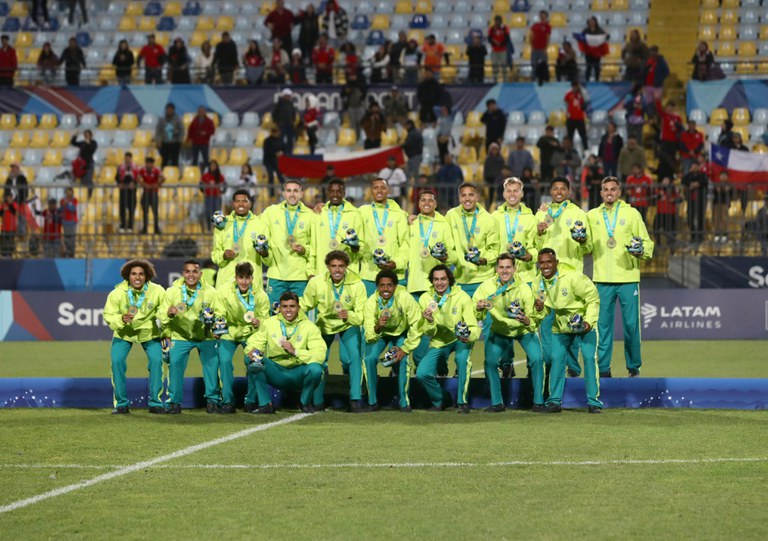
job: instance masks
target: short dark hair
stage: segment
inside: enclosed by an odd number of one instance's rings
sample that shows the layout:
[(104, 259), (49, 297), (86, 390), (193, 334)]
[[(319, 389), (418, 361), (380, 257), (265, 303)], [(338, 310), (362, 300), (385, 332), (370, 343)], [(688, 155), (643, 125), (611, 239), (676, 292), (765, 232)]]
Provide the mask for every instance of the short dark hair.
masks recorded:
[(293, 292), (289, 291), (287, 291), (282, 294), (279, 299), (280, 303), (291, 300), (296, 301), (297, 303), (299, 302), (299, 298), (297, 294)]
[(332, 185), (340, 185), (345, 188), (346, 184), (344, 180), (338, 177), (333, 177), (327, 182), (329, 188)]
[(398, 283), (398, 279), (397, 274), (393, 271), (389, 269), (383, 269), (376, 274), (375, 281), (376, 285), (378, 286), (381, 280), (386, 278), (392, 280), (396, 284)]
[(191, 258), (184, 261), (183, 266), (190, 264), (198, 266), (200, 266), (200, 265), (199, 261), (193, 258)]
[(505, 252), (499, 255), (496, 262), (497, 266), (499, 262), (503, 260), (510, 260), (514, 263), (515, 258), (510, 254), (506, 252)]
[(459, 193), (462, 189), (467, 188), (471, 188), (475, 190), (477, 193), (479, 190), (478, 185), (472, 182), (463, 182), (458, 188)]
[(490, 99), (486, 100), (486, 106), (488, 106), (492, 104), (496, 104), (497, 103), (495, 99)]
[(253, 265), (249, 262), (245, 261), (238, 264), (235, 269), (235, 275), (242, 277), (252, 277), (254, 273)]
[(538, 252), (538, 256), (549, 254), (553, 255), (556, 259), (557, 257), (556, 252), (551, 248), (546, 247), (548, 248), (543, 248)]
[(284, 187), (288, 184), (295, 184), (299, 186), (302, 190), (304, 186), (302, 181), (300, 179), (294, 178), (288, 178), (283, 182), (283, 187)]
[(240, 195), (244, 195), (247, 196), (248, 200), (252, 202), (252, 197), (249, 191), (243, 188), (240, 188), (235, 191), (232, 196), (232, 200), (234, 200), (236, 196)]
[(156, 272), (152, 263), (146, 259), (142, 258), (136, 258), (126, 261), (121, 268), (120, 274), (123, 279), (128, 280), (129, 278), (131, 269), (135, 267), (141, 267), (144, 271), (146, 279), (148, 282), (156, 276)]
[(567, 177), (562, 176), (558, 176), (558, 177), (553, 178), (550, 185), (554, 185), (556, 183), (563, 183), (570, 189), (571, 186), (570, 181)]
[(325, 265), (329, 265), (331, 261), (335, 260), (339, 260), (343, 261), (348, 267), (350, 263), (350, 258), (348, 254), (341, 250), (333, 250), (328, 253), (325, 257), (324, 261)]
[(449, 284), (451, 287), (455, 285), (455, 279), (454, 275), (451, 270), (447, 265), (442, 264), (438, 264), (430, 270), (428, 277), (430, 283), (432, 282), (435, 271), (445, 271), (449, 280)]

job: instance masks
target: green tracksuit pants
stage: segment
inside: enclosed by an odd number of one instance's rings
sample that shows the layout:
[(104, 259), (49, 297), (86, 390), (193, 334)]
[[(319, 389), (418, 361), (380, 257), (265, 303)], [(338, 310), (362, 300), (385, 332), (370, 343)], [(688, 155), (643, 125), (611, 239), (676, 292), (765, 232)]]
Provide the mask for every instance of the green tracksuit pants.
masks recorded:
[[(235, 379), (233, 358), (236, 350), (239, 345), (243, 347), (245, 353), (246, 341), (219, 340), (218, 345), (219, 378), (221, 386), (222, 404), (230, 405), (234, 405), (235, 400), (233, 388)], [(255, 375), (246, 371), (247, 389), (245, 400), (246, 405), (256, 403), (256, 398)], [(244, 355), (243, 361), (246, 367), (249, 361)]]
[(269, 386), (282, 390), (301, 390), (300, 399), (302, 406), (311, 405), (315, 391), (324, 378), (323, 365), (318, 363), (310, 363), (289, 368), (280, 365), (265, 357), (264, 361), (264, 370), (255, 375), (255, 384), (259, 408), (272, 402)]
[[(385, 336), (381, 339), (373, 343), (366, 344), (365, 349), (365, 376), (367, 384), (369, 405), (373, 405), (377, 404), (377, 384), (378, 380), (377, 369), (379, 359), (384, 351), (396, 346), (401, 347), (405, 341), (406, 337), (406, 333), (399, 336)], [(395, 366), (398, 376), (399, 400), (399, 404), (401, 408), (409, 407), (410, 403), (408, 393), (411, 368), (410, 360), (408, 354)]]
[[(360, 327), (352, 327), (338, 334), (340, 338), (340, 360), (344, 374), (348, 374), (350, 379), (350, 400), (360, 400), (362, 396), (363, 368), (362, 349), (362, 333)], [(313, 404), (318, 405), (324, 403), (325, 377), (317, 388), (314, 395)], [(328, 363), (330, 352), (330, 348), (336, 335), (322, 335), (328, 347), (324, 369), (325, 373), (328, 374)]]
[(451, 353), (455, 353), (455, 360), (458, 372), (457, 405), (466, 404), (468, 400), (468, 391), (470, 375), (472, 364), (470, 358), (472, 345), (457, 341), (439, 348), (430, 348), (427, 354), (421, 361), (417, 368), (415, 377), (425, 389), (433, 405), (437, 407), (443, 407), (445, 392), (436, 380), (439, 363), (446, 363)]
[(610, 371), (613, 350), (615, 305), (617, 298), (621, 308), (624, 338), (624, 350), (627, 370), (639, 370), (642, 364), (641, 353), (641, 337), (639, 284), (635, 282), (618, 284), (596, 283), (600, 299), (600, 309), (598, 323), (598, 328), (600, 339), (598, 346), (599, 366), (599, 372), (604, 373)]
[(501, 389), (501, 382), (498, 371), (501, 361), (509, 357), (515, 340), (519, 341), (527, 357), (527, 364), (533, 387), (533, 402), (538, 405), (543, 404), (544, 370), (541, 342), (538, 335), (534, 333), (527, 333), (517, 338), (500, 335), (489, 331), (485, 341), (485, 374), (489, 385), (491, 396), (491, 405), (497, 405), (502, 404), (503, 400)]
[(267, 285), (267, 291), (270, 307), (280, 300), (281, 294), (288, 292), (294, 292), (300, 299), (303, 295), (308, 281), (286, 281), (272, 278), (268, 278)]
[(169, 387), (169, 402), (175, 404), (181, 404), (183, 400), (184, 377), (191, 349), (197, 349), (201, 360), (205, 390), (205, 398), (207, 402), (211, 402), (217, 405), (221, 403), (221, 389), (219, 385), (219, 363), (217, 351), (217, 341), (213, 340), (192, 341), (172, 340), (170, 352)]
[(593, 329), (586, 333), (576, 334), (553, 334), (551, 355), (552, 361), (549, 378), (549, 396), (546, 405), (561, 404), (566, 375), (566, 359), (574, 346), (580, 350), (584, 361), (584, 375), (588, 405), (602, 408), (603, 404), (599, 399), (599, 386), (597, 350), (597, 345), (599, 332)]
[[(134, 343), (113, 336), (111, 347), (111, 362), (113, 393), (113, 407), (127, 407), (131, 405), (127, 395), (126, 384), (127, 357)], [(162, 353), (159, 339), (153, 339), (140, 343), (148, 358), (147, 368), (149, 375), (149, 384), (148, 407), (162, 407), (163, 375)]]
[[(544, 319), (540, 325), (540, 330), (541, 344), (543, 351), (542, 355), (545, 366), (548, 368), (552, 365), (552, 350), (553, 334), (552, 329), (555, 318), (554, 312), (550, 312)], [(581, 367), (578, 361), (579, 353), (578, 346), (574, 344), (568, 351), (568, 356), (566, 360), (566, 367), (571, 369), (577, 374), (581, 374)]]

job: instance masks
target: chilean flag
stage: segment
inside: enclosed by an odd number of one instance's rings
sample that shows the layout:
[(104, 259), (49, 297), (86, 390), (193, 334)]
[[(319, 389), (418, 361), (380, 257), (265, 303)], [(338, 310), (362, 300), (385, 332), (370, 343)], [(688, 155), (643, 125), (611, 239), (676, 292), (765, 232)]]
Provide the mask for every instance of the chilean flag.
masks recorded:
[(578, 43), (579, 49), (586, 55), (594, 57), (603, 57), (609, 53), (609, 47), (608, 42), (609, 36), (606, 34), (586, 34), (583, 32), (578, 33), (573, 33), (573, 37)]
[(402, 149), (399, 145), (389, 147), (350, 152), (340, 151), (307, 155), (283, 155), (278, 158), (278, 168), (281, 173), (289, 177), (322, 178), (326, 175), (326, 168), (330, 165), (335, 166), (335, 174), (340, 177), (346, 177), (371, 173), (375, 173), (386, 167), (388, 157), (394, 157), (397, 165), (402, 165), (404, 161)]
[(768, 154), (754, 153), (730, 149), (721, 145), (711, 144), (711, 157), (713, 178), (717, 178), (721, 171), (727, 171), (732, 184), (768, 184)]

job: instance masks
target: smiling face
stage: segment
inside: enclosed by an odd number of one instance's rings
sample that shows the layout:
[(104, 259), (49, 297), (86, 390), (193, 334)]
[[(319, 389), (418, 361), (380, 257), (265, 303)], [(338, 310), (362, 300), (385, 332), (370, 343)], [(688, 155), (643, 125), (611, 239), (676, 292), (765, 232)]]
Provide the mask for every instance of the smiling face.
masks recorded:
[(463, 209), (468, 212), (473, 212), (476, 208), (477, 203), (478, 199), (477, 191), (472, 187), (465, 187), (460, 190), (459, 197), (460, 203)]
[(383, 278), (379, 280), (377, 286), (377, 290), (380, 296), (385, 300), (389, 300), (394, 294), (395, 290), (398, 284), (389, 278)]
[(339, 283), (344, 279), (347, 268), (347, 264), (343, 260), (339, 259), (333, 259), (329, 261), (327, 267), (328, 271), (334, 283)]
[(381, 204), (385, 204), (389, 195), (389, 188), (387, 182), (383, 180), (374, 180), (371, 185), (371, 191), (374, 202)]
[(514, 262), (510, 259), (505, 258), (497, 260), (496, 271), (500, 279), (504, 283), (508, 282), (514, 277), (515, 270)]
[(618, 182), (614, 181), (610, 181), (603, 184), (601, 188), (601, 196), (605, 204), (610, 206), (618, 200), (620, 196), (621, 192), (621, 188)]
[(301, 200), (303, 195), (303, 191), (302, 187), (298, 184), (294, 182), (287, 182), (284, 186), (283, 192), (283, 196), (286, 202), (290, 205), (297, 205)]
[(144, 287), (146, 281), (146, 275), (143, 267), (139, 266), (136, 266), (131, 268), (129, 276), (129, 282), (132, 288), (139, 290)]
[(329, 185), (327, 192), (329, 197), (330, 204), (335, 206), (340, 205), (343, 201), (345, 197), (345, 188), (343, 184), (335, 183)]
[(183, 269), (182, 274), (184, 281), (188, 288), (195, 288), (199, 281), (201, 273), (199, 265), (189, 263), (184, 265)]
[(437, 270), (433, 272), (432, 283), (436, 292), (441, 295), (445, 293), (449, 286), (449, 279), (446, 270)]
[(557, 271), (558, 261), (554, 255), (550, 253), (540, 253), (538, 256), (537, 264), (542, 275), (546, 279), (550, 279), (554, 276)]
[(510, 182), (505, 185), (503, 195), (505, 200), (510, 207), (515, 208), (519, 204), (523, 194), (522, 186), (516, 182)]
[(251, 209), (252, 204), (249, 198), (244, 194), (236, 194), (233, 199), (233, 205), (236, 215), (241, 216), (246, 216)]
[(561, 203), (570, 197), (570, 189), (566, 183), (562, 182), (553, 182), (550, 188), (550, 193), (555, 203)]
[(237, 275), (235, 278), (239, 290), (242, 294), (246, 292), (250, 289), (253, 280), (253, 276), (243, 276)]
[(286, 321), (291, 322), (295, 320), (298, 315), (299, 307), (297, 301), (290, 299), (288, 300), (280, 301), (280, 311)]
[(419, 211), (426, 216), (433, 216), (437, 205), (437, 201), (433, 193), (422, 193), (419, 198)]

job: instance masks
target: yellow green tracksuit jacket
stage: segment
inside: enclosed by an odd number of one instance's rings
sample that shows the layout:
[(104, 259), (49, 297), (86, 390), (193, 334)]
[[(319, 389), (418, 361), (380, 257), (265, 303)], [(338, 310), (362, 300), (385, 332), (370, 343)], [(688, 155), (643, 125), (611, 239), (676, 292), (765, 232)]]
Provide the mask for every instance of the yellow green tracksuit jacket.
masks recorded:
[[(242, 295), (234, 279), (227, 284), (221, 284), (217, 289), (218, 295), (214, 310), (217, 316), (225, 317), (229, 332), (221, 337), (222, 339), (240, 342), (246, 341), (256, 330), (251, 324), (245, 322), (244, 317), (247, 310), (245, 304), (238, 299), (242, 298), (247, 301), (248, 293)], [(254, 305), (253, 312), (255, 317), (262, 323), (269, 317), (270, 303), (266, 293), (256, 285), (255, 279), (249, 291), (253, 296)]]
[(138, 301), (138, 296), (134, 295), (134, 291), (127, 281), (123, 281), (115, 286), (107, 298), (103, 314), (104, 320), (113, 332), (113, 337), (134, 343), (141, 343), (151, 339), (160, 338), (160, 329), (156, 323), (159, 308), (165, 296), (165, 291), (163, 287), (153, 282), (147, 282), (147, 287), (144, 299), (141, 306), (131, 322), (127, 324), (122, 321), (122, 316), (127, 313), (130, 305), (128, 298), (129, 291), (133, 298), (134, 306)]
[(340, 295), (340, 301), (348, 313), (347, 321), (341, 320), (333, 306), (336, 300), (330, 275), (327, 271), (310, 279), (305, 290), (300, 303), (302, 311), (307, 312), (317, 307), (317, 319), (316, 323), (323, 335), (331, 335), (345, 331), (349, 328), (362, 325), (366, 298), (366, 289), (359, 276), (352, 271), (348, 270), (342, 284), (336, 288)]
[[(396, 265), (395, 271), (399, 280), (404, 279), (408, 260), (409, 249), (408, 234), (408, 216), (394, 200), (387, 200), (388, 213), (386, 222), (384, 222), (384, 215), (387, 210), (384, 205), (373, 203), (362, 206), (359, 210), (363, 226), (363, 233), (361, 237), (365, 244), (365, 250), (362, 254), (361, 260), (360, 275), (363, 280), (374, 281), (376, 276), (381, 269), (373, 261), (373, 252), (378, 248), (382, 248), (386, 254)], [(374, 216), (374, 207), (377, 212), (386, 242), (382, 245), (378, 243), (379, 234)]]
[(375, 332), (375, 326), (381, 311), (378, 305), (379, 295), (377, 291), (366, 300), (364, 311), (364, 331), (366, 343), (373, 343), (382, 338), (383, 335), (394, 336), (400, 336), (407, 330), (406, 340), (401, 348), (405, 353), (410, 353), (419, 345), (421, 337), (419, 326), (421, 315), (421, 310), (411, 294), (407, 292), (406, 288), (398, 286), (393, 296), (394, 301), (390, 309), (392, 316), (380, 334)]
[(533, 282), (532, 287), (537, 292), (544, 288), (546, 295), (545, 305), (556, 314), (553, 324), (553, 333), (559, 333), (570, 334), (569, 318), (578, 312), (591, 327), (596, 330), (600, 304), (599, 295), (596, 287), (592, 281), (581, 272), (561, 264), (556, 275), (550, 280), (546, 280), (539, 274)]
[[(216, 279), (216, 289), (222, 285), (227, 286), (233, 281), (237, 264), (246, 261), (251, 263), (254, 268), (254, 283), (263, 289), (261, 269), (262, 261), (260, 256), (255, 251), (253, 243), (257, 235), (262, 234), (259, 217), (250, 212), (244, 217), (237, 216), (233, 210), (227, 218), (224, 228), (220, 230), (215, 228), (213, 232), (213, 246), (211, 258), (219, 268)], [(237, 226), (239, 250), (235, 258), (231, 260), (224, 259), (224, 251), (232, 248), (235, 241), (235, 228)], [(246, 224), (241, 236), (239, 230)]]
[(436, 211), (433, 219), (419, 214), (417, 219), (409, 227), (409, 254), (407, 290), (412, 293), (425, 291), (432, 287), (427, 277), (431, 269), (442, 262), (431, 256), (424, 258), (419, 254), (424, 246), (424, 242), (421, 237), (421, 229), (423, 229), (425, 237), (429, 231), (430, 224), (434, 222), (427, 244), (427, 249), (432, 248), (436, 243), (441, 242), (446, 246), (447, 260), (445, 264), (450, 266), (457, 264), (457, 256), (451, 227), (446, 218)]
[[(537, 272), (536, 264), (538, 251), (536, 247), (537, 221), (532, 210), (522, 203), (518, 204), (520, 212), (517, 228), (513, 231), (517, 210), (510, 209), (509, 205), (505, 202), (493, 212), (493, 216), (499, 227), (500, 253), (509, 252), (509, 246), (514, 240), (522, 243), (526, 250), (532, 257), (531, 261), (527, 262), (516, 259), (516, 276), (526, 282), (530, 282)], [(507, 228), (507, 215), (509, 219), (509, 229), (513, 236), (510, 240)]]
[[(502, 285), (497, 275), (487, 280), (480, 285), (473, 296), (472, 301), (475, 309), (479, 300), (489, 300), (494, 304), (489, 311), (491, 318), (491, 331), (498, 335), (518, 338), (527, 333), (536, 332), (542, 320), (546, 313), (539, 313), (535, 310), (534, 303), (535, 298), (530, 288), (525, 281), (516, 275), (507, 285), (508, 287), (499, 292)], [(528, 327), (518, 320), (508, 317), (507, 308), (514, 299), (518, 301), (523, 312), (529, 319)], [(476, 312), (478, 320), (484, 318), (487, 311), (480, 311)]]
[[(314, 363), (322, 364), (325, 360), (327, 347), (317, 326), (310, 321), (300, 310), (297, 318), (292, 322), (288, 322), (279, 314), (266, 319), (255, 333), (251, 335), (246, 344), (246, 351), (257, 349), (263, 352), (264, 357), (286, 368), (292, 368), (303, 365)], [(297, 351), (295, 355), (290, 354), (279, 345), (283, 333), (280, 322), (284, 324), (291, 342)]]
[[(646, 226), (639, 212), (624, 201), (617, 201), (611, 211), (606, 211), (604, 204), (587, 212), (591, 234), (588, 238), (588, 249), (593, 255), (594, 260), (593, 269), (593, 281), (608, 283), (631, 283), (640, 281), (640, 259), (647, 260), (653, 257), (654, 243), (649, 237)], [(607, 246), (608, 236), (603, 211), (607, 213), (609, 222), (612, 227), (617, 204), (618, 208), (614, 236), (618, 245), (612, 249)], [(634, 235), (643, 239), (643, 255), (638, 258), (630, 254), (626, 248)]]
[(479, 266), (466, 261), (464, 257), (468, 250), (468, 241), (464, 223), (465, 221), (467, 229), (471, 229), (474, 213), (468, 213), (461, 207), (456, 207), (448, 211), (446, 217), (452, 229), (457, 256), (457, 261), (454, 274), (457, 282), (461, 284), (468, 284), (481, 283), (494, 275), (494, 267), (500, 251), (498, 228), (495, 220), (485, 209), (477, 205), (477, 220), (474, 230), (470, 232), (474, 247), (480, 249), (480, 257), (487, 259), (487, 265)]
[[(290, 206), (285, 202), (269, 206), (261, 216), (261, 225), (262, 233), (267, 237), (269, 245), (268, 255), (262, 261), (268, 266), (267, 278), (285, 281), (306, 281), (312, 272), (310, 265), (312, 246), (312, 229), (316, 214), (301, 202), (296, 206)], [(297, 243), (304, 247), (305, 253), (301, 256), (291, 249), (287, 240), (289, 236), (286, 215), (287, 210), (289, 214), (289, 219), (293, 220), (297, 207), (299, 212), (293, 233)]]
[[(448, 294), (448, 298), (440, 308), (432, 313), (433, 322), (431, 323), (421, 315), (421, 332), (430, 337), (430, 347), (439, 348), (450, 344), (458, 340), (455, 334), (455, 328), (457, 323), (462, 321), (468, 325), (470, 331), (469, 342), (475, 342), (479, 337), (480, 333), (474, 308), (470, 297), (458, 287), (454, 285)], [(431, 288), (420, 296), (419, 304), (422, 314), (431, 300), (439, 302), (440, 298), (435, 298), (435, 288)]]
[[(552, 248), (555, 252), (559, 261), (565, 263), (580, 272), (583, 272), (583, 258), (587, 252), (587, 245), (590, 237), (589, 224), (585, 212), (571, 201), (565, 201), (561, 204), (551, 203), (550, 207), (554, 215), (565, 204), (563, 211), (545, 231), (543, 235), (536, 234), (536, 247), (539, 251), (544, 248)], [(570, 230), (573, 226), (575, 221), (582, 221), (587, 231), (587, 242), (580, 244), (572, 239)], [(535, 216), (537, 223), (545, 221), (548, 212), (538, 211)]]
[[(349, 255), (352, 264), (356, 267), (359, 262), (361, 254), (364, 253), (365, 247), (362, 237), (362, 221), (358, 208), (344, 199), (343, 204), (333, 208), (327, 201), (323, 209), (313, 222), (312, 241), (309, 266), (311, 270), (310, 274), (319, 275), (326, 271), (325, 256), (334, 249), (344, 251)], [(340, 242), (346, 238), (346, 231), (351, 228), (356, 231), (360, 240), (360, 248), (359, 252), (353, 252), (349, 246)], [(338, 243), (338, 248), (330, 249), (331, 230), (329, 210), (335, 224), (338, 223), (335, 239)], [(337, 216), (341, 208), (341, 218)]]
[[(215, 308), (218, 297), (217, 291), (201, 279), (199, 283), (200, 287), (198, 295), (193, 304), (171, 319), (167, 313), (170, 306), (182, 303), (182, 288), (186, 288), (183, 278), (178, 278), (166, 291), (165, 297), (158, 310), (158, 316), (164, 328), (164, 336), (170, 330), (170, 338), (174, 340), (199, 341), (213, 339), (199, 317), (202, 310), (206, 307)], [(192, 299), (190, 294), (187, 299)]]

